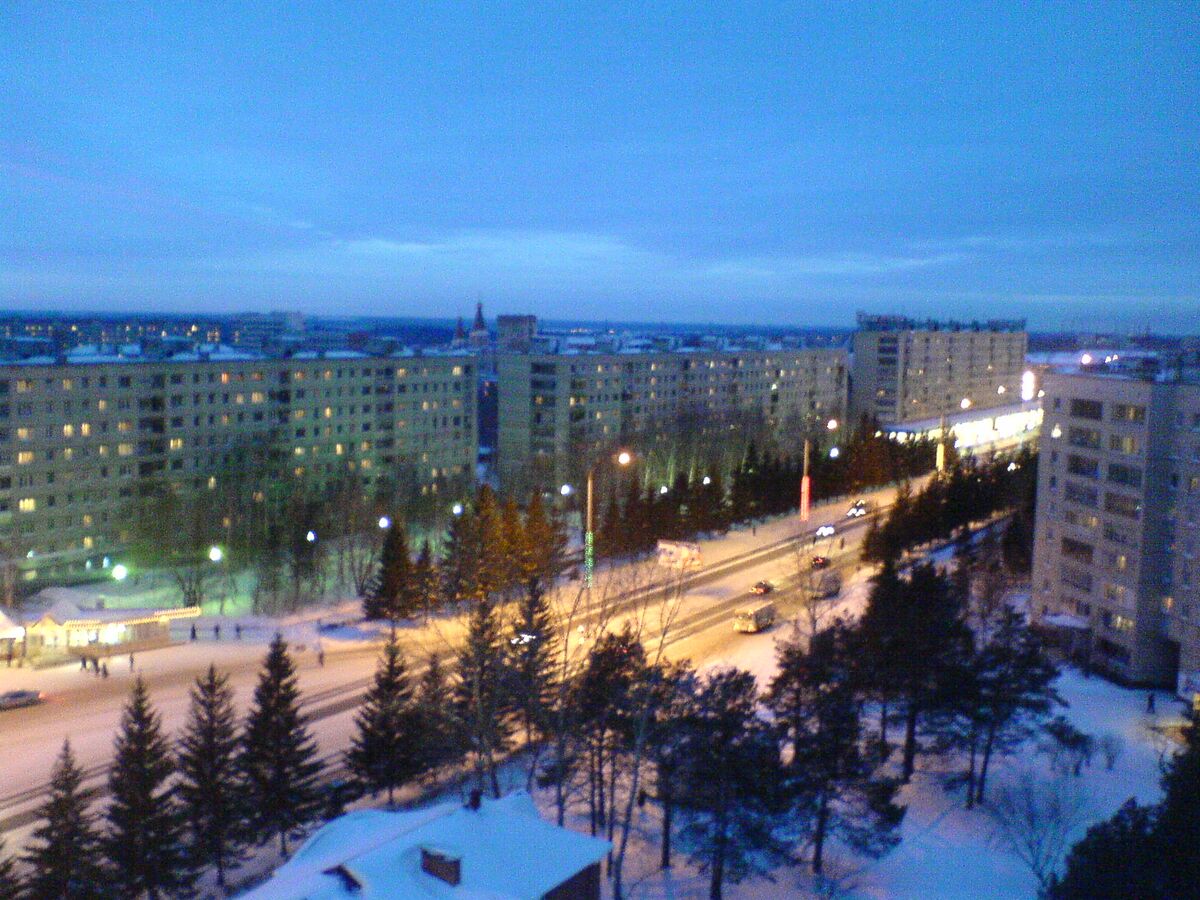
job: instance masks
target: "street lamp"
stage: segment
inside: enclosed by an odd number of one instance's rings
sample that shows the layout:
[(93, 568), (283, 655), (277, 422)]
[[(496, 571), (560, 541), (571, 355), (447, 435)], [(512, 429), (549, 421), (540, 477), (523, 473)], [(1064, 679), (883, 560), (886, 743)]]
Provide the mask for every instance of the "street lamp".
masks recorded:
[(459, 516), (463, 514), (464, 508), (462, 503), (455, 502), (452, 507), (451, 511), (454, 516)]
[(829, 450), (829, 454), (830, 458), (837, 459), (840, 455), (840, 450), (836, 445)]
[(391, 519), (385, 515), (380, 517), (378, 521), (378, 525), (379, 529), (384, 530), (388, 529), (391, 525)]
[(222, 549), (218, 545), (214, 545), (209, 548), (208, 555), (209, 560), (214, 563), (220, 563), (224, 556)]
[(827, 422), (826, 426), (828, 430), (833, 431), (837, 430), (839, 424), (836, 419), (831, 419)]
[[(594, 504), (593, 498), (594, 488), (594, 475), (597, 463), (593, 463), (587, 471), (586, 492), (586, 516), (584, 542), (584, 566), (586, 587), (590, 589), (593, 584), (594, 562), (594, 535), (593, 526)], [(622, 450), (616, 454), (615, 461), (621, 466), (627, 466), (632, 462), (633, 456), (629, 451)]]
[(574, 492), (570, 484), (564, 483), (560, 488), (559, 492), (561, 496), (566, 497), (570, 496)]
[(119, 582), (124, 581), (128, 575), (128, 570), (126, 566), (122, 564), (116, 564), (112, 570), (112, 577)]
[(711, 485), (711, 478), (707, 475), (702, 478), (702, 485), (707, 486)]
[(315, 531), (312, 530), (308, 530), (305, 535), (305, 540), (309, 543), (315, 543), (317, 539), (317, 535)]

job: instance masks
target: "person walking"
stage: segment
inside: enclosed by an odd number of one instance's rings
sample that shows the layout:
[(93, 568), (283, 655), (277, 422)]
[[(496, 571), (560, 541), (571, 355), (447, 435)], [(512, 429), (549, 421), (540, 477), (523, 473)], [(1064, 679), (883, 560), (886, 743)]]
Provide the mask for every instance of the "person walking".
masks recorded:
[(195, 624), (192, 624), (190, 630), (190, 640), (194, 643), (198, 638), (197, 631)]
[(220, 623), (214, 623), (213, 630), (214, 640), (219, 642), (220, 638), (221, 630)]
[(237, 640), (241, 640), (242, 634), (242, 627), (240, 623), (235, 623), (235, 637)]
[(133, 671), (135, 667), (135, 658), (132, 652), (129, 656), (129, 667), (130, 671)]
[(107, 679), (109, 676), (109, 671), (106, 662), (100, 665), (99, 674), (103, 677), (101, 678)]
[(1147, 696), (1146, 708), (1146, 712), (1152, 715), (1156, 713), (1156, 704), (1155, 695), (1153, 692), (1149, 692)]

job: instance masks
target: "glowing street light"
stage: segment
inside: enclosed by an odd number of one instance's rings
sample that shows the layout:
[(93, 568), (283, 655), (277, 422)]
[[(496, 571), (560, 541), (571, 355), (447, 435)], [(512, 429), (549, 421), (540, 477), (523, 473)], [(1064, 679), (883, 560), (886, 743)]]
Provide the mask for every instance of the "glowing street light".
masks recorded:
[(669, 489), (667, 485), (662, 485), (659, 491), (660, 495), (666, 495)]
[(125, 580), (129, 573), (127, 567), (122, 564), (116, 564), (112, 570), (112, 576), (116, 581), (120, 582)]
[(711, 478), (708, 476), (704, 476), (702, 480), (702, 485), (707, 486), (711, 485)]
[[(586, 489), (586, 510), (584, 544), (584, 561), (585, 583), (589, 590), (593, 585), (594, 562), (594, 534), (593, 529), (594, 507), (593, 502), (594, 476), (596, 463), (592, 463), (587, 472)], [(615, 457), (615, 461), (622, 467), (627, 466), (632, 462), (633, 456), (631, 452), (626, 450), (620, 450)]]
[(209, 548), (208, 555), (209, 560), (214, 563), (220, 563), (224, 556), (223, 551), (218, 545), (214, 545)]
[(960, 409), (966, 410), (970, 408), (973, 402), (968, 398), (964, 397), (960, 402)]
[(618, 453), (616, 460), (621, 466), (626, 466), (630, 464), (632, 460), (632, 454), (627, 451), (622, 451)]
[(836, 445), (829, 450), (829, 454), (830, 458), (837, 459), (840, 455), (840, 450)]
[(392, 524), (390, 518), (385, 515), (379, 518), (378, 522), (378, 526), (381, 530), (385, 530), (389, 528)]
[(458, 516), (462, 515), (464, 510), (462, 503), (456, 503), (452, 505), (451, 511), (453, 515)]
[(573, 489), (570, 484), (564, 483), (560, 488), (559, 493), (564, 497), (568, 497), (573, 493)]
[(831, 431), (835, 431), (838, 427), (839, 423), (836, 419), (830, 419), (826, 425), (827, 429)]
[(317, 535), (315, 531), (312, 530), (308, 530), (305, 535), (305, 540), (309, 543), (315, 543), (317, 539)]

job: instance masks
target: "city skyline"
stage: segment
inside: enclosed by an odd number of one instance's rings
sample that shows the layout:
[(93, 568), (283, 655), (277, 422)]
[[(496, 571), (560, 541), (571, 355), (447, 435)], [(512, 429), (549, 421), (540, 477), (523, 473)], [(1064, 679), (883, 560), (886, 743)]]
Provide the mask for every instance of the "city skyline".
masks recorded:
[(967, 318), (1026, 316), (1031, 329), (1195, 330), (1197, 244), (1197, 23), (1184, 6), (1145, 5), (1028, 10), (844, 9), (662, 11), (638, 20), (604, 12), (437, 10), (382, 7), (237, 10), (217, 21), (189, 8), (11, 8), (0, 31), (5, 57), (0, 144), (0, 304), (20, 310), (227, 312), (288, 308), (312, 314), (451, 317), (481, 298), (492, 312), (528, 311), (548, 318), (850, 327), (856, 310)]

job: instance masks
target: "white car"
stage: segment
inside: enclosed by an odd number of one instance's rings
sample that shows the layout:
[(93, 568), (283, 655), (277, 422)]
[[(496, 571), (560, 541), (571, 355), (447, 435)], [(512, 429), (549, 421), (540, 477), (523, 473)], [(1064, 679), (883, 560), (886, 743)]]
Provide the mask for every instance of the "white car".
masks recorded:
[(849, 518), (856, 518), (865, 516), (867, 513), (867, 509), (865, 501), (861, 500), (857, 500), (850, 508), (845, 515)]
[(827, 524), (818, 527), (815, 532), (815, 534), (818, 538), (831, 537), (836, 533), (835, 525)]

